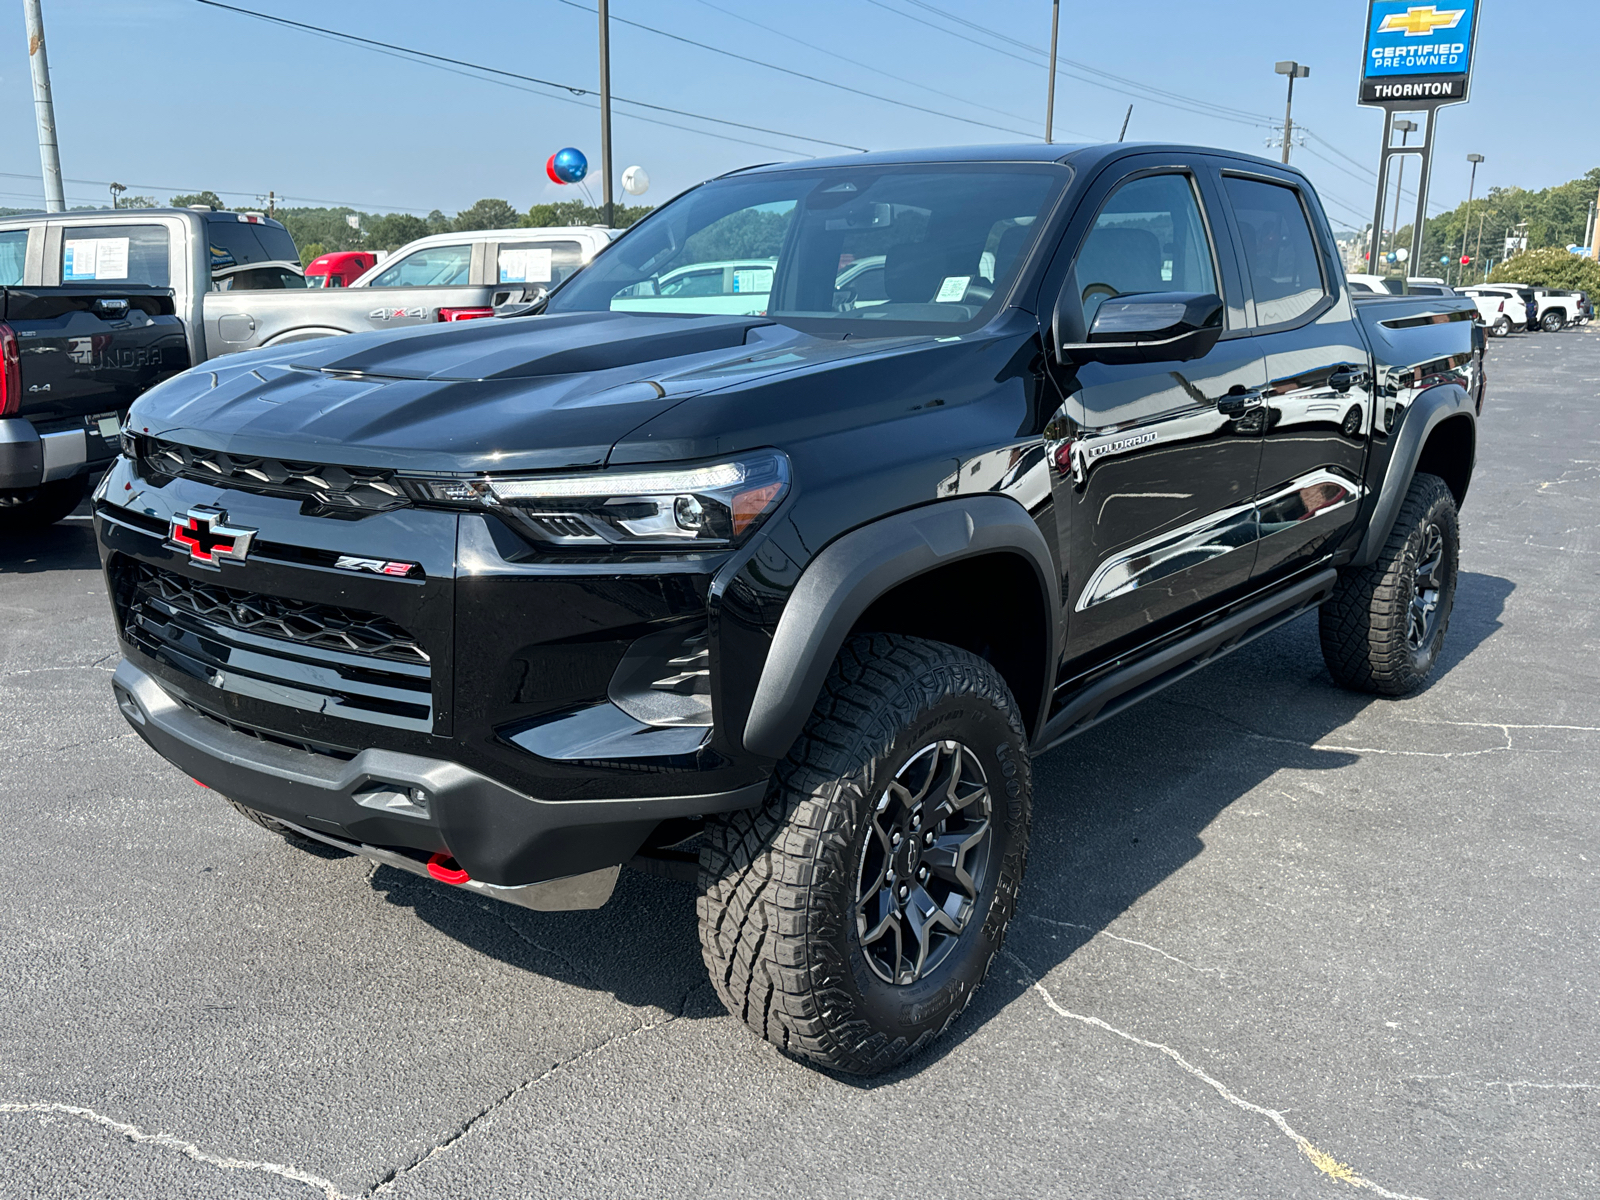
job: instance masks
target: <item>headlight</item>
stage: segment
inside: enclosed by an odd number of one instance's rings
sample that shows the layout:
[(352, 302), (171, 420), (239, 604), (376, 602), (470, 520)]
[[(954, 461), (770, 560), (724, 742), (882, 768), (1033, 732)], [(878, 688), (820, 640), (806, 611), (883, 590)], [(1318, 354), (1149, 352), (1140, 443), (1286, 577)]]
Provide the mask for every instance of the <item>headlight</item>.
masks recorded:
[(489, 476), (471, 479), (407, 479), (405, 485), (415, 498), (426, 503), (492, 508), (544, 542), (570, 546), (610, 544), (688, 548), (730, 546), (745, 540), (780, 503), (789, 485), (789, 463), (781, 452), (767, 451), (717, 463), (652, 470), (602, 471), (579, 475)]

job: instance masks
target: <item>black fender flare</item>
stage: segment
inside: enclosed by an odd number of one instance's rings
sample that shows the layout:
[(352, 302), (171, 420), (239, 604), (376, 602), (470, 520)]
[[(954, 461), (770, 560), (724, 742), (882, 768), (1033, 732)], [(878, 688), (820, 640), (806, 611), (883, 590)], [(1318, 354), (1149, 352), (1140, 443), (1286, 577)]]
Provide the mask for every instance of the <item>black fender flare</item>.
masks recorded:
[(1406, 410), (1394, 435), (1390, 457), (1368, 527), (1351, 565), (1366, 566), (1374, 562), (1388, 538), (1410, 486), (1429, 436), (1445, 420), (1463, 416), (1473, 424), (1474, 459), (1476, 446), (1476, 419), (1473, 400), (1460, 384), (1438, 384), (1419, 393)]
[(1021, 555), (1034, 566), (1043, 593), (1049, 625), (1044, 690), (1038, 708), (1040, 725), (1046, 716), (1059, 646), (1061, 615), (1060, 583), (1053, 555), (1042, 533), (1021, 504), (1006, 496), (982, 495), (941, 501), (882, 518), (839, 537), (819, 553), (806, 568), (783, 609), (746, 721), (742, 741), (748, 751), (775, 759), (784, 757), (799, 735), (820, 694), (828, 672), (852, 627), (874, 601), (901, 583), (939, 567), (984, 554), (1006, 551)]

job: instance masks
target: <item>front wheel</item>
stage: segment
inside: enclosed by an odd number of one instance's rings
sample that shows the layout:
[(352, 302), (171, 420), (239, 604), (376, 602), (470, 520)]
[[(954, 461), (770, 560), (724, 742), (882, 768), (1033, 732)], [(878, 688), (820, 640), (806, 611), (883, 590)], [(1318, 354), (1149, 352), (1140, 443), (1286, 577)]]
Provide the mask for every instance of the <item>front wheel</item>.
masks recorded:
[(1324, 661), (1337, 684), (1353, 690), (1396, 696), (1406, 694), (1421, 686), (1437, 662), (1453, 607), (1459, 564), (1459, 523), (1453, 495), (1439, 476), (1416, 474), (1389, 536), (1375, 563), (1363, 568), (1346, 568), (1318, 617)]
[(801, 737), (777, 771), (762, 808), (712, 819), (700, 859), (698, 917), (704, 957), (718, 995), (752, 1030), (782, 1050), (818, 1065), (859, 1075), (891, 1068), (930, 1043), (962, 1013), (1000, 950), (1024, 871), (1030, 822), (1031, 776), (1023, 720), (1004, 680), (988, 662), (948, 645), (895, 634), (853, 637), (841, 653)]
[(1502, 338), (1509, 337), (1513, 329), (1513, 323), (1509, 317), (1502, 316), (1495, 323), (1492, 328), (1494, 336)]

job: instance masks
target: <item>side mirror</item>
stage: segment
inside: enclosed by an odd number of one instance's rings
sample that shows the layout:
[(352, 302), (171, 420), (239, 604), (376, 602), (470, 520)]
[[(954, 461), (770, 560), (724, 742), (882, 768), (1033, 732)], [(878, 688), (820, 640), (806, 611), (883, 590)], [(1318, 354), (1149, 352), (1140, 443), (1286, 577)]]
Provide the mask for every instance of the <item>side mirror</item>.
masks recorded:
[(1084, 342), (1058, 346), (1058, 355), (1063, 361), (1126, 364), (1192, 360), (1203, 356), (1213, 348), (1223, 332), (1224, 301), (1215, 294), (1175, 293), (1142, 293), (1108, 297), (1100, 303)]
[(535, 315), (543, 310), (548, 300), (548, 290), (542, 285), (527, 285), (520, 293), (508, 292), (495, 294), (493, 298), (493, 315), (497, 318), (505, 318)]

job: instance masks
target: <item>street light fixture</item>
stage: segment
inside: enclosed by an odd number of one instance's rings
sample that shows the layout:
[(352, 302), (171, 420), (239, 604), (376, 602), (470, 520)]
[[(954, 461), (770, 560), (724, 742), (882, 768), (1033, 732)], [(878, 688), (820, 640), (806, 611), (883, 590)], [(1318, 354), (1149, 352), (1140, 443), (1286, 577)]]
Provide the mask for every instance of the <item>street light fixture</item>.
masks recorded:
[(1294, 79), (1310, 77), (1310, 67), (1291, 60), (1280, 61), (1275, 64), (1275, 73), (1288, 77), (1286, 109), (1283, 138), (1282, 163), (1289, 164), (1290, 152), (1292, 128), (1292, 104)]
[[(1475, 153), (1469, 153), (1467, 159), (1471, 165), (1471, 178), (1469, 184), (1469, 195), (1466, 212), (1463, 223), (1463, 237), (1460, 258), (1465, 260), (1468, 234), (1470, 227), (1470, 218), (1475, 189), (1475, 176), (1478, 165), (1485, 161), (1485, 156)], [(1465, 273), (1466, 264), (1463, 260), (1459, 265), (1457, 284), (1459, 284)]]
[(120, 204), (120, 195), (127, 190), (127, 187), (118, 182), (111, 182), (109, 185), (109, 190), (112, 196), (114, 209), (118, 208)]
[[(1392, 236), (1398, 245), (1399, 228), (1398, 223), (1398, 215), (1403, 189), (1403, 179), (1406, 156), (1400, 156), (1396, 188)], [(1407, 145), (1410, 132), (1416, 131), (1419, 127), (1415, 121), (1400, 119), (1393, 122), (1393, 129), (1402, 133), (1402, 147)]]

